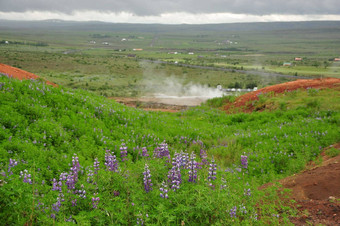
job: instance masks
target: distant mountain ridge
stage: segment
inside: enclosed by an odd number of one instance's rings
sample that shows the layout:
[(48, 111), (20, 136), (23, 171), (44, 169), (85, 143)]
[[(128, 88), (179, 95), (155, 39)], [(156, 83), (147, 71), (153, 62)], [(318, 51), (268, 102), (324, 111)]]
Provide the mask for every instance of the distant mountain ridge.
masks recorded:
[(95, 21), (82, 22), (74, 21), (68, 21), (56, 19), (49, 19), (51, 20), (33, 21), (24, 21), (4, 20), (0, 20), (0, 29), (22, 29), (26, 28), (45, 29), (68, 29), (84, 31), (84, 30), (101, 31), (123, 31), (156, 32), (181, 32), (205, 31), (209, 32), (216, 31), (260, 31), (283, 30), (306, 29), (340, 29), (340, 21), (315, 21), (293, 22), (264, 22), (242, 23), (207, 24), (201, 24), (197, 25), (191, 24), (178, 24), (174, 25), (166, 24), (147, 24), (125, 23), (114, 23)]

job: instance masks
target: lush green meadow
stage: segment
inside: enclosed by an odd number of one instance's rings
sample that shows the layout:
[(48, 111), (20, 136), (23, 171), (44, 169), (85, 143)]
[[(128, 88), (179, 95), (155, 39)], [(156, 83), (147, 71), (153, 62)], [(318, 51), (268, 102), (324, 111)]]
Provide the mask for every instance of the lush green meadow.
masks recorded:
[[(83, 90), (72, 90), (63, 87), (55, 88), (36, 81), (20, 81), (0, 76), (0, 163), (1, 169), (0, 200), (0, 217), (6, 225), (29, 224), (65, 224), (69, 223), (105, 225), (112, 224), (152, 224), (219, 225), (240, 224), (245, 225), (288, 224), (295, 211), (289, 207), (289, 201), (285, 202), (278, 198), (275, 186), (266, 190), (258, 190), (258, 186), (301, 171), (309, 160), (315, 160), (323, 148), (339, 141), (340, 129), (339, 105), (329, 109), (320, 105), (302, 102), (291, 108), (286, 107), (276, 111), (228, 115), (223, 112), (203, 106), (176, 113), (148, 112), (138, 109), (130, 108)], [(317, 98), (318, 91), (298, 91), (295, 99), (300, 96)], [(329, 97), (336, 103), (340, 100), (337, 91)]]

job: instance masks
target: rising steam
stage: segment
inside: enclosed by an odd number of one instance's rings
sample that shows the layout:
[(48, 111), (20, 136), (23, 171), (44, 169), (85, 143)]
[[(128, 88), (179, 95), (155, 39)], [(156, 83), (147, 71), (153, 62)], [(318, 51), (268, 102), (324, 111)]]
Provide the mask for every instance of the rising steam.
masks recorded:
[(142, 82), (143, 92), (145, 95), (150, 96), (157, 98), (190, 99), (197, 98), (203, 101), (211, 98), (223, 96), (223, 92), (216, 88), (211, 88), (206, 85), (196, 84), (192, 82), (185, 83), (185, 78), (180, 78), (173, 75), (168, 76), (163, 72), (155, 69), (154, 65), (144, 62), (140, 65), (144, 68), (143, 80)]

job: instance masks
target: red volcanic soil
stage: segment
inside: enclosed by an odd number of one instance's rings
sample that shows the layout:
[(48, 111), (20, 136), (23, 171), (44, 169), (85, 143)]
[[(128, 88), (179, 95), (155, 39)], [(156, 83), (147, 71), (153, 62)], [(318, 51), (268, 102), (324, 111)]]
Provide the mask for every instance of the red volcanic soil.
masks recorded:
[[(322, 224), (323, 225), (340, 225), (340, 155), (333, 158), (327, 158), (327, 156), (323, 155), (323, 162), (321, 166), (315, 166), (315, 164), (310, 165), (311, 168), (297, 175), (285, 179), (280, 182), (286, 188), (292, 189), (292, 197), (296, 202), (297, 211), (301, 214), (291, 221), (296, 225), (304, 225), (308, 223), (312, 223), (312, 225)], [(340, 142), (332, 146), (340, 150)]]
[(321, 79), (301, 79), (294, 81), (266, 87), (243, 95), (237, 98), (233, 103), (229, 103), (224, 106), (224, 110), (228, 112), (232, 109), (241, 109), (245, 112), (251, 112), (254, 110), (252, 105), (252, 101), (258, 100), (258, 95), (267, 93), (271, 92), (275, 94), (300, 89), (315, 88), (320, 89), (331, 88), (340, 90), (340, 79), (336, 78), (325, 78)]
[[(322, 162), (323, 163), (319, 164), (312, 162), (308, 165), (306, 170), (298, 174), (280, 180), (279, 183), (285, 188), (291, 189), (290, 198), (296, 201), (292, 206), (298, 210), (298, 216), (290, 219), (294, 225), (340, 225), (340, 155), (332, 158), (328, 157), (324, 152), (321, 154)], [(332, 147), (340, 150), (340, 142), (325, 149), (327, 150)], [(259, 189), (265, 188), (271, 185), (271, 183), (263, 186)]]
[[(2, 73), (7, 75), (10, 77), (16, 78), (20, 80), (27, 79), (39, 79), (40, 77), (32, 73), (7, 65), (3, 64), (0, 63), (0, 73)], [(47, 85), (48, 84), (53, 86), (56, 87), (59, 86), (49, 81), (45, 81)]]

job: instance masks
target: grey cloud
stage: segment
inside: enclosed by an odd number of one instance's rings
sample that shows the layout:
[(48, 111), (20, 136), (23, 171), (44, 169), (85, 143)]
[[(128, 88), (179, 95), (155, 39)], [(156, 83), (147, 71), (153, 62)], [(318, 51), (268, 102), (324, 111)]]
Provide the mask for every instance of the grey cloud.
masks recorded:
[(298, 0), (236, 0), (174, 0), (52, 0), (0, 0), (0, 12), (8, 12), (43, 11), (63, 12), (69, 14), (76, 10), (90, 10), (110, 12), (121, 12), (123, 11), (133, 13), (140, 16), (153, 15), (158, 15), (164, 13), (182, 12), (195, 13), (228, 13), (260, 15), (279, 14), (340, 14), (340, 0), (310, 0), (306, 1)]

